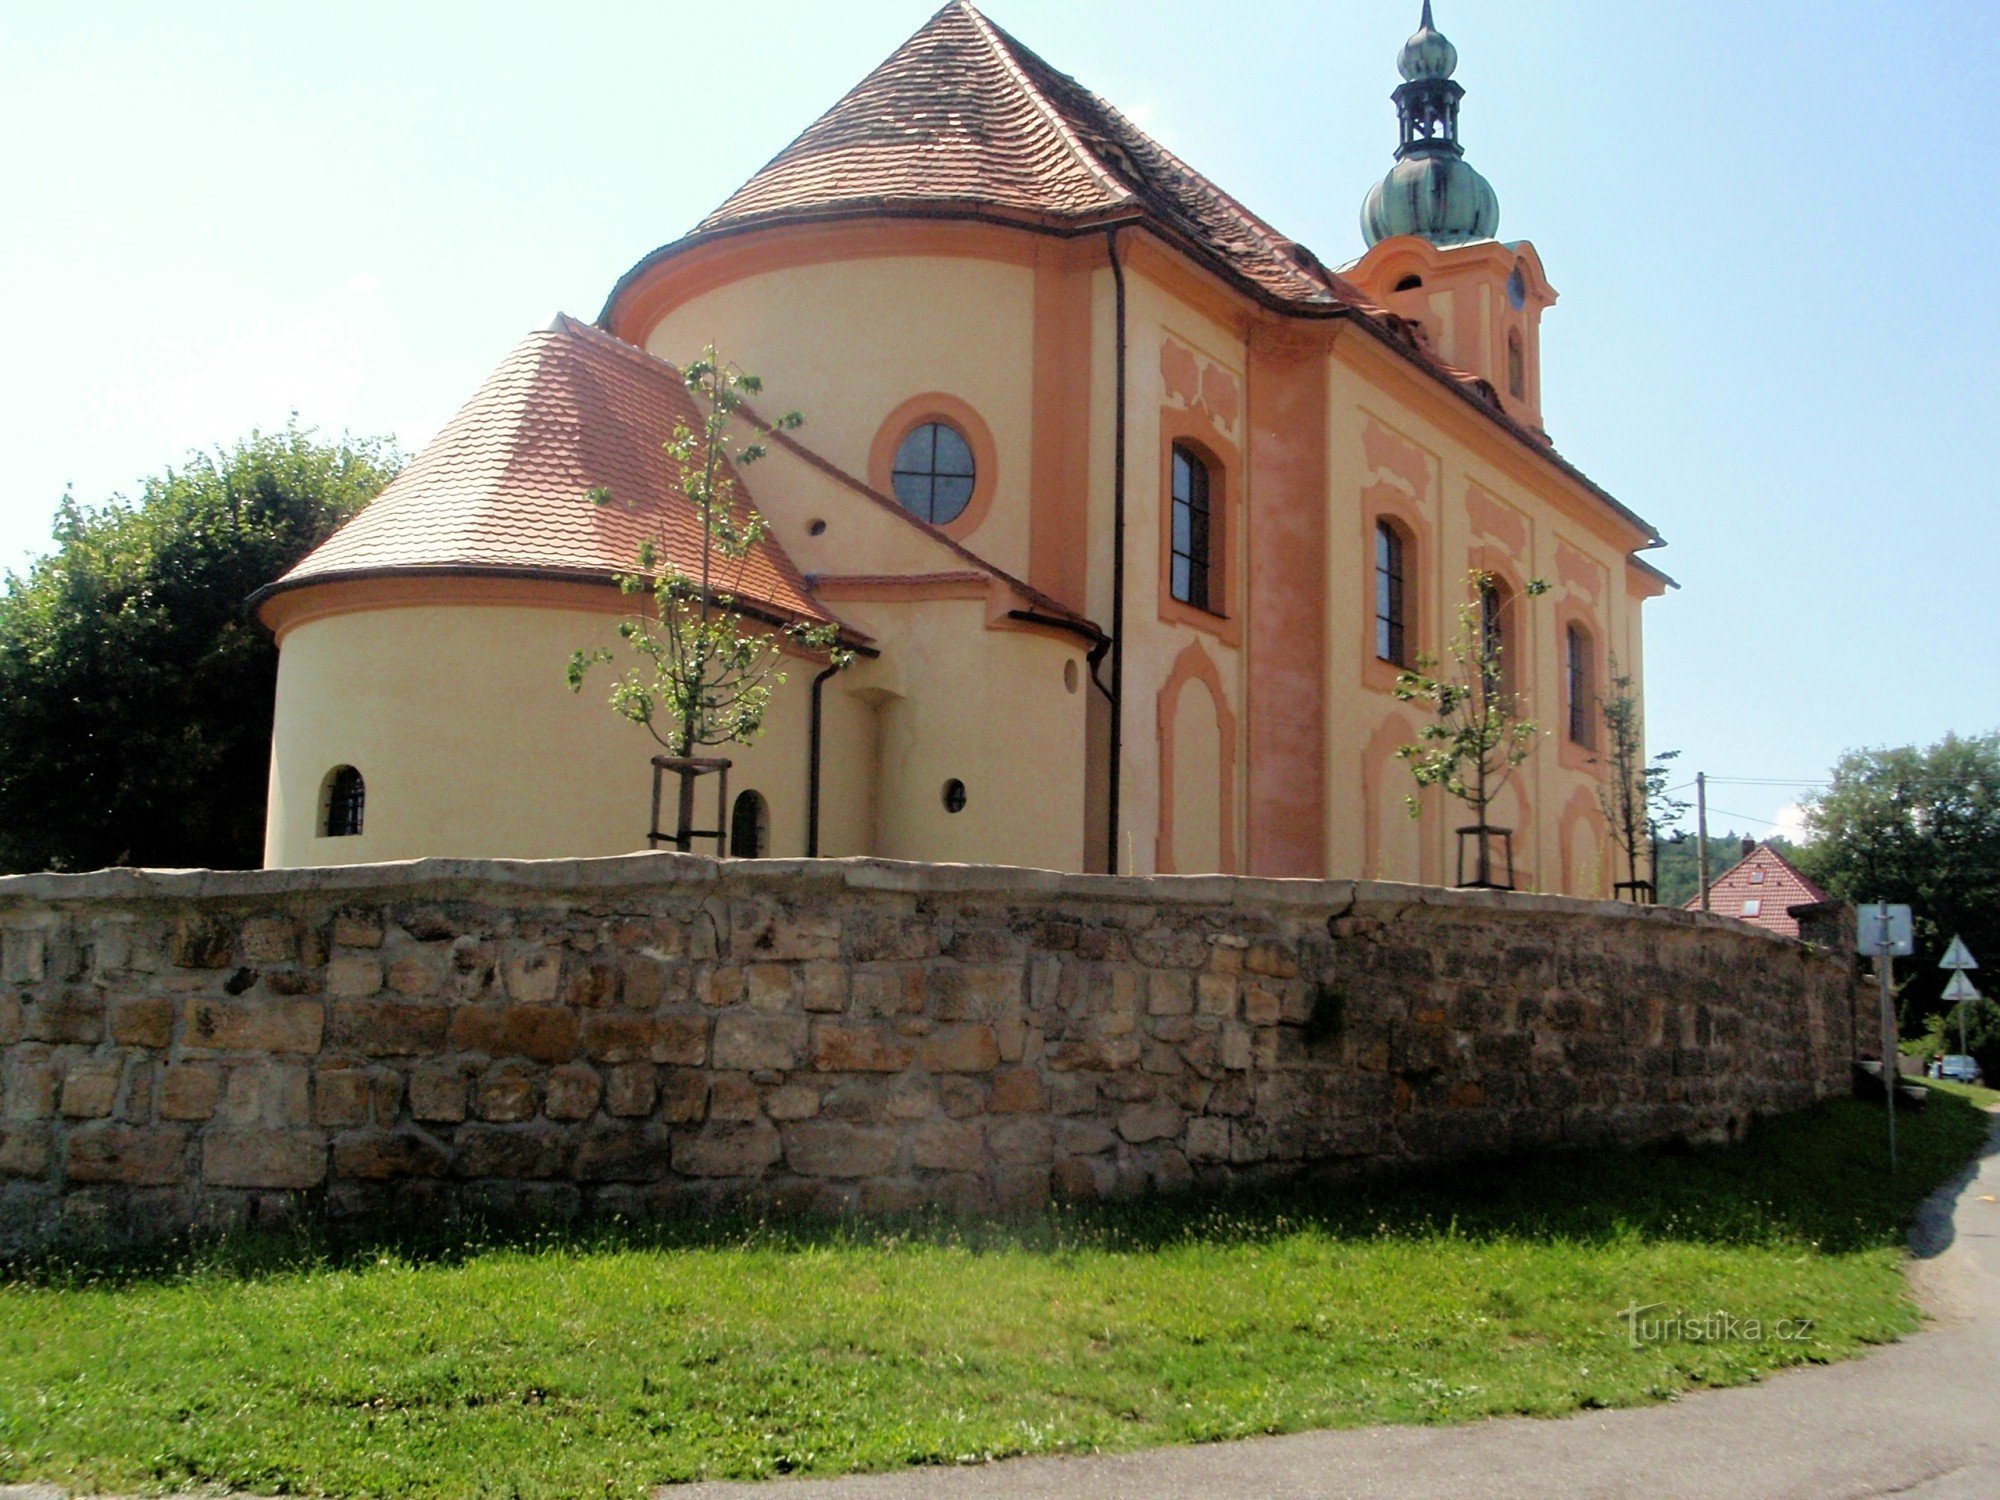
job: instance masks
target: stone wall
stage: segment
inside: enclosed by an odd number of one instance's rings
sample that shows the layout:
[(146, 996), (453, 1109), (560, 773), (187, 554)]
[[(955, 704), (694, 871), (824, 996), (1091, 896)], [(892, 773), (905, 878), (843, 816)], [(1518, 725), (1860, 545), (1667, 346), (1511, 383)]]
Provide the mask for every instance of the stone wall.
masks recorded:
[(0, 881), (0, 1243), (146, 1234), (324, 1205), (335, 1213), (473, 1200), (500, 1211), (645, 1211), (739, 1195), (826, 1209), (890, 1210), (932, 1201), (978, 1210), (1325, 1169), (1433, 1161), (1527, 1148), (1728, 1136), (1756, 1112), (1790, 1109), (1845, 1086), (1853, 1023), (1848, 960), (1719, 919), (1674, 911), (1345, 882), (1070, 877), (1010, 869), (849, 861), (733, 863), (662, 854), (582, 862), (449, 862), (244, 873), (118, 871)]

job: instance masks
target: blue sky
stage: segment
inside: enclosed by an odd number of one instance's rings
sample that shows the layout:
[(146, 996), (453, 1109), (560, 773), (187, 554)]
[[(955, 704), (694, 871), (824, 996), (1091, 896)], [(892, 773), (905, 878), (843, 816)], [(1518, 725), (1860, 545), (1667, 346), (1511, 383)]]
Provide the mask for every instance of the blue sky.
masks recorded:
[[(1996, 389), (2000, 299), (1987, 259), (2000, 236), (1991, 60), (2000, 49), (2000, 8), (1987, 3), (1697, 3), (1661, 6), (1438, 0), (1438, 23), (1460, 48), (1467, 152), (1500, 192), (1503, 238), (1533, 238), (1563, 299), (1544, 321), (1545, 416), (1562, 451), (1661, 529), (1673, 546), (1655, 558), (1685, 585), (1648, 614), (1650, 735), (1688, 770), (1742, 778), (1818, 777), (1842, 749), (2000, 727)], [(47, 544), (48, 520), (66, 486), (96, 501), (198, 448), (286, 418), (421, 444), (523, 333), (561, 310), (593, 317), (613, 280), (645, 251), (680, 234), (923, 21), (927, 2), (684, 4), (259, 4), (10, 6), (0, 13), (0, 198), (10, 215), (0, 246), (12, 356), (0, 364), (0, 563), (17, 567)], [(1170, 0), (990, 0), (990, 16), (1333, 264), (1360, 253), (1357, 207), (1393, 146), (1393, 58), (1415, 21), (1416, 0), (1274, 0), (1237, 8)], [(1711, 799), (1741, 827), (1780, 817), (1793, 788), (1723, 784)]]

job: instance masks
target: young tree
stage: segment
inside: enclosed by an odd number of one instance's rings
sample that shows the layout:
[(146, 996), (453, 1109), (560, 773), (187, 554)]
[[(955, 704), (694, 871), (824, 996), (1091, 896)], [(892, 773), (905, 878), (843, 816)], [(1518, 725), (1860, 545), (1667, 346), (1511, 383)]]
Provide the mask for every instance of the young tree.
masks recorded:
[(277, 647), (242, 607), (248, 596), (289, 569), (386, 485), (401, 464), (392, 444), (375, 440), (324, 441), (295, 423), (276, 434), (258, 433), (145, 480), (135, 501), (119, 497), (92, 509), (66, 496), (57, 515), (54, 552), (6, 579), (0, 601), (0, 868), (83, 870), (116, 863), (243, 868), (261, 863), (276, 675)]
[[(1512, 888), (1511, 830), (1490, 826), (1489, 809), (1517, 767), (1527, 760), (1540, 731), (1535, 721), (1519, 716), (1519, 699), (1510, 682), (1507, 659), (1508, 611), (1518, 607), (1518, 600), (1501, 595), (1497, 576), (1477, 568), (1467, 574), (1470, 597), (1457, 611), (1457, 629), (1446, 648), (1446, 661), (1421, 654), (1412, 668), (1400, 673), (1393, 692), (1399, 701), (1423, 704), (1433, 712), (1415, 742), (1398, 747), (1396, 755), (1407, 763), (1419, 788), (1437, 786), (1472, 809), (1474, 823), (1459, 830), (1461, 844), (1468, 833), (1476, 840), (1475, 876), (1463, 886)], [(1505, 879), (1496, 881), (1493, 849), (1496, 834), (1507, 844)], [(1547, 593), (1547, 582), (1536, 578), (1523, 591), (1528, 598)], [(1415, 794), (1406, 799), (1411, 817), (1420, 815), (1420, 802)]]
[[(1599, 704), (1609, 743), (1605, 755), (1593, 762), (1604, 766), (1608, 776), (1598, 791), (1599, 803), (1614, 842), (1625, 858), (1629, 876), (1613, 888), (1628, 891), (1635, 902), (1650, 904), (1658, 897), (1657, 832), (1660, 825), (1673, 822), (1689, 805), (1666, 795), (1672, 762), (1680, 752), (1667, 751), (1645, 758), (1642, 710), (1635, 683), (1629, 674), (1620, 675), (1615, 657), (1610, 664), (1610, 692)], [(1641, 857), (1648, 857), (1649, 878), (1640, 877)]]
[[(693, 842), (695, 784), (699, 775), (728, 763), (700, 760), (699, 750), (754, 740), (761, 729), (773, 692), (787, 680), (782, 665), (785, 641), (844, 667), (852, 655), (838, 645), (838, 626), (754, 622), (738, 603), (746, 565), (767, 528), (738, 485), (736, 474), (766, 456), (766, 446), (755, 438), (731, 449), (731, 429), (748, 398), (762, 391), (761, 379), (724, 362), (711, 344), (682, 374), (699, 416), (698, 429), (678, 420), (664, 446), (684, 496), (700, 517), (700, 555), (685, 572), (668, 553), (663, 518), (659, 534), (641, 545), (632, 571), (617, 578), (622, 592), (644, 601), (616, 627), (630, 658), (612, 682), (608, 703), (616, 714), (643, 727), (666, 752), (654, 765), (679, 777), (675, 846), (686, 852)], [(615, 663), (618, 654), (598, 647), (575, 652), (566, 671), (570, 690), (580, 692), (593, 666)], [(637, 497), (618, 498), (600, 487), (587, 496), (592, 504), (640, 506)], [(789, 411), (771, 425), (778, 430), (796, 430), (804, 419)]]

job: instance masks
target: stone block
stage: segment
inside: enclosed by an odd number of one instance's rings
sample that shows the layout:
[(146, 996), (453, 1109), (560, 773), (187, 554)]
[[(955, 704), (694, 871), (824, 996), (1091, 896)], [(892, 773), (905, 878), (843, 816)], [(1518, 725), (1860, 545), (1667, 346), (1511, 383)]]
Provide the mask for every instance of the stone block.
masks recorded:
[(64, 1144), (66, 1180), (71, 1183), (164, 1186), (177, 1184), (185, 1180), (188, 1131), (180, 1126), (139, 1127), (107, 1123), (96, 1123), (71, 1130)]
[(1196, 1013), (1205, 1016), (1229, 1018), (1236, 1015), (1240, 983), (1232, 974), (1204, 973), (1195, 977)]
[(265, 915), (248, 919), (243, 925), (240, 936), (241, 951), (246, 962), (257, 965), (288, 963), (296, 960), (298, 949), (297, 924), (290, 918), (278, 915)]
[(926, 1122), (909, 1132), (912, 1167), (925, 1170), (960, 1171), (977, 1171), (985, 1166), (984, 1133), (976, 1120)]
[(318, 1131), (293, 1131), (210, 1128), (201, 1139), (203, 1181), (214, 1186), (273, 1189), (303, 1189), (319, 1186), (326, 1178), (328, 1153), (325, 1138)]
[(218, 1106), (223, 1080), (222, 1068), (212, 1064), (187, 1063), (167, 1066), (162, 1072), (159, 1085), (158, 1112), (162, 1120), (197, 1121), (210, 1118)]
[(599, 960), (581, 964), (574, 968), (563, 991), (563, 1003), (583, 1009), (596, 1009), (614, 1006), (619, 1002), (620, 976), (618, 968), (611, 963)]
[(348, 954), (332, 958), (326, 967), (326, 987), (329, 994), (341, 997), (365, 997), (382, 991), (384, 980), (383, 966), (378, 958)]
[(215, 1116), (225, 1126), (284, 1128), (305, 1126), (310, 1118), (310, 1093), (308, 1069), (302, 1064), (250, 1064), (229, 1069), (224, 1095)]
[(378, 910), (357, 907), (344, 909), (337, 913), (332, 924), (330, 939), (333, 946), (375, 949), (382, 947), (384, 940), (384, 927), (382, 915)]
[(1038, 1073), (1033, 1068), (1009, 1068), (996, 1071), (992, 1077), (988, 1108), (995, 1114), (1038, 1113), (1048, 1108), (1048, 1092)]
[(763, 1100), (764, 1113), (774, 1121), (787, 1122), (808, 1119), (818, 1114), (821, 1106), (820, 1090), (806, 1085), (793, 1083), (770, 1089)]
[(40, 984), (45, 977), (47, 944), (43, 929), (37, 926), (11, 925), (0, 931), (0, 981), (11, 984)]
[(593, 1013), (582, 1018), (579, 1048), (585, 1056), (601, 1063), (649, 1062), (697, 1067), (707, 1060), (709, 1020), (701, 1016), (665, 1016), (624, 1013)]
[(372, 1181), (395, 1181), (435, 1178), (445, 1174), (450, 1157), (445, 1147), (429, 1135), (416, 1131), (375, 1129), (345, 1134), (335, 1139), (332, 1149), (332, 1173), (339, 1178)]
[(22, 1122), (0, 1125), (0, 1177), (23, 1178), (39, 1178), (47, 1176), (53, 1163), (53, 1146), (50, 1128), (46, 1124)]
[(366, 1056), (415, 1056), (437, 1053), (445, 1048), (451, 1010), (441, 1002), (351, 999), (332, 1003), (327, 1039), (329, 1050), (359, 1053)]
[(1188, 1120), (1186, 1136), (1186, 1155), (1190, 1161), (1200, 1163), (1221, 1163), (1230, 1160), (1230, 1123), (1227, 1119), (1207, 1117)]
[(182, 915), (174, 919), (169, 932), (168, 955), (173, 967), (218, 970), (229, 966), (234, 952), (236, 934), (232, 924), (220, 917), (195, 913)]
[(1280, 1019), (1282, 1012), (1282, 991), (1269, 984), (1252, 981), (1243, 983), (1241, 992), (1242, 1018), (1252, 1026), (1274, 1026)]
[(535, 1079), (531, 1070), (518, 1063), (503, 1063), (487, 1068), (479, 1078), (475, 1093), (474, 1110), (481, 1120), (499, 1123), (512, 1123), (528, 1120), (537, 1112)]
[(225, 1000), (194, 998), (185, 1003), (181, 1032), (182, 1049), (311, 1054), (320, 1050), (326, 1018), (321, 1003), (300, 999), (247, 999)]
[(813, 962), (802, 965), (799, 969), (803, 1008), (812, 1013), (838, 1013), (846, 1010), (848, 1002), (848, 971), (842, 964), (831, 962)]
[(420, 998), (438, 994), (443, 989), (444, 973), (441, 961), (423, 953), (409, 953), (389, 965), (386, 976), (386, 984), (389, 989), (401, 995)]
[(22, 1033), (25, 1039), (59, 1045), (71, 1044), (96, 1045), (106, 1038), (107, 1004), (102, 997), (90, 990), (71, 989), (23, 1006)]
[(607, 1113), (619, 1117), (641, 1117), (651, 1113), (657, 1096), (658, 1086), (654, 1066), (646, 1063), (626, 1063), (613, 1066), (605, 1072), (604, 1105)]
[(796, 983), (794, 967), (788, 964), (750, 964), (744, 969), (745, 989), (745, 1003), (753, 1010), (765, 1015), (782, 1015), (790, 1009), (795, 997)]
[(1003, 1163), (1047, 1163), (1053, 1154), (1053, 1131), (1049, 1120), (1033, 1117), (1021, 1117), (991, 1121), (986, 1130), (988, 1148), (994, 1160)]
[(169, 997), (139, 997), (113, 1000), (110, 1007), (110, 1029), (112, 1040), (122, 1046), (162, 1048), (170, 1044), (175, 1005)]
[(544, 1083), (544, 1112), (550, 1119), (568, 1121), (584, 1119), (595, 1113), (602, 1091), (603, 1083), (598, 1074), (585, 1064), (566, 1064), (551, 1069)]
[(673, 1123), (688, 1123), (700, 1121), (706, 1113), (709, 1089), (709, 1077), (703, 1070), (692, 1068), (668, 1068), (661, 1070), (658, 1079), (657, 1115), (661, 1120)]
[(370, 1091), (366, 1070), (356, 1067), (321, 1068), (315, 1075), (313, 1092), (315, 1124), (336, 1128), (365, 1124), (369, 1117)]
[(811, 1066), (819, 1072), (897, 1072), (909, 1066), (914, 1056), (914, 1047), (882, 1026), (820, 1022), (813, 1024), (811, 1038)]
[(1153, 1016), (1185, 1016), (1193, 1013), (1195, 1005), (1195, 977), (1185, 972), (1171, 971), (1156, 971), (1149, 974), (1147, 980), (1147, 1012)]
[(458, 1177), (470, 1179), (543, 1180), (564, 1175), (568, 1168), (571, 1133), (544, 1125), (506, 1127), (471, 1124), (461, 1127), (454, 1135), (452, 1170)]
[(802, 1017), (771, 1017), (729, 1014), (716, 1019), (711, 1055), (714, 1068), (733, 1070), (790, 1070), (804, 1065), (809, 1037), (808, 1021)]
[(930, 1072), (987, 1072), (999, 1064), (999, 1053), (992, 1026), (980, 1024), (943, 1025), (917, 1042), (917, 1063)]
[(666, 1132), (656, 1127), (629, 1122), (599, 1124), (578, 1141), (572, 1173), (580, 1181), (651, 1182), (668, 1178), (672, 1152)]
[(500, 968), (508, 998), (524, 1004), (546, 1004), (557, 999), (561, 985), (562, 961), (560, 950), (542, 947), (533, 947), (510, 952)]
[(568, 1062), (576, 1055), (580, 1029), (577, 1015), (565, 1006), (537, 1004), (483, 1004), (457, 1007), (452, 1015), (449, 1043), (454, 1050), (482, 1053), (494, 1057), (520, 1057), (546, 1063)]
[(114, 1110), (122, 1068), (122, 1060), (116, 1057), (92, 1057), (73, 1063), (67, 1070), (63, 1079), (60, 1103), (60, 1114), (71, 1119), (98, 1119), (108, 1117)]
[(803, 1176), (849, 1178), (881, 1176), (893, 1167), (897, 1152), (897, 1137), (894, 1131), (839, 1123), (835, 1121), (816, 1120), (791, 1124), (783, 1131), (784, 1159), (791, 1170)]
[(840, 958), (841, 921), (837, 913), (790, 908), (775, 902), (753, 899), (733, 901), (730, 908), (730, 955), (739, 962), (748, 963), (830, 960)]
[(1177, 1106), (1160, 1102), (1131, 1105), (1119, 1113), (1117, 1126), (1119, 1134), (1128, 1142), (1139, 1143), (1178, 1137), (1185, 1122), (1185, 1116)]
[(466, 1119), (469, 1082), (464, 1066), (448, 1062), (434, 1061), (418, 1065), (411, 1071), (408, 1088), (409, 1106), (412, 1119), (428, 1123), (456, 1123)]
[(682, 1175), (703, 1178), (758, 1176), (778, 1162), (784, 1150), (777, 1127), (761, 1121), (747, 1124), (709, 1124), (698, 1133), (676, 1135), (672, 1141), (671, 1156), (673, 1169)]
[(1118, 1137), (1110, 1127), (1096, 1120), (1066, 1118), (1055, 1121), (1053, 1127), (1053, 1145), (1057, 1156), (1088, 1156), (1110, 1151), (1118, 1144)]

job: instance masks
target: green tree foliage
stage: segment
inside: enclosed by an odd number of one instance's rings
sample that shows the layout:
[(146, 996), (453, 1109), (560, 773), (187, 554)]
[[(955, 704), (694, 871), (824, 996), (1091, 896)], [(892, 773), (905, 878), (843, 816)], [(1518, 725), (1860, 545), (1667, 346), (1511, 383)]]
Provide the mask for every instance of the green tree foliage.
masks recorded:
[(112, 864), (238, 868), (261, 864), (277, 654), (272, 640), (242, 607), (247, 596), (288, 569), (386, 485), (400, 462), (391, 444), (371, 440), (326, 442), (294, 423), (278, 434), (259, 433), (146, 480), (136, 501), (118, 497), (94, 509), (64, 497), (54, 527), (55, 550), (20, 575), (10, 574), (0, 595), (0, 864), (9, 870), (86, 869)]
[[(1504, 615), (1517, 601), (1500, 596), (1495, 574), (1475, 568), (1467, 574), (1469, 598), (1457, 611), (1457, 627), (1442, 659), (1420, 654), (1413, 667), (1400, 673), (1393, 691), (1399, 701), (1419, 704), (1432, 711), (1414, 742), (1398, 747), (1394, 753), (1408, 765), (1419, 788), (1437, 786), (1469, 807), (1477, 846), (1474, 885), (1512, 884), (1512, 871), (1495, 865), (1496, 830), (1488, 826), (1488, 810), (1515, 770), (1528, 759), (1540, 731), (1535, 721), (1519, 716), (1519, 698), (1510, 686), (1505, 653), (1509, 633)], [(1528, 598), (1547, 593), (1547, 582), (1536, 578), (1525, 587)], [(1405, 800), (1412, 818), (1420, 815), (1420, 800), (1414, 794)]]
[(1604, 755), (1593, 759), (1606, 770), (1598, 792), (1599, 803), (1613, 841), (1624, 859), (1629, 899), (1657, 899), (1657, 891), (1641, 885), (1658, 886), (1658, 828), (1675, 820), (1689, 805), (1668, 795), (1667, 785), (1678, 751), (1663, 751), (1649, 759), (1645, 758), (1643, 712), (1636, 685), (1630, 674), (1620, 674), (1615, 656), (1611, 662), (1611, 690), (1598, 705), (1608, 741)]
[(1797, 863), (1834, 896), (1855, 901), (1909, 903), (1915, 919), (1916, 955), (1903, 963), (1907, 979), (1903, 1007), (1907, 1028), (1916, 1029), (1939, 1007), (1941, 990), (1949, 977), (1935, 965), (1954, 934), (1960, 935), (1986, 968), (1972, 976), (1985, 989), (2000, 983), (2000, 732), (1968, 737), (1949, 735), (1932, 746), (1850, 751), (1834, 767), (1831, 785), (1804, 802), (1805, 824), (1816, 836), (1798, 852)]

